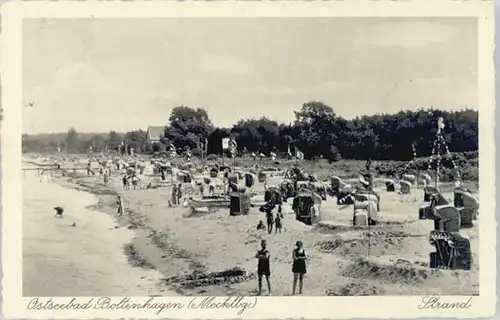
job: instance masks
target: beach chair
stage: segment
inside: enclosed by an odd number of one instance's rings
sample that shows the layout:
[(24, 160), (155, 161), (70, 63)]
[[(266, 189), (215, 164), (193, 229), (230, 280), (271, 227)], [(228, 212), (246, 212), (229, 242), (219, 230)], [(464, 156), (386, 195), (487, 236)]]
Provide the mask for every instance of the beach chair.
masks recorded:
[(434, 230), (437, 231), (455, 232), (459, 232), (461, 223), (460, 220), (460, 214), (457, 208), (452, 205), (449, 204), (445, 205), (436, 205), (434, 212)]
[(429, 243), (435, 247), (436, 251), (430, 253), (430, 267), (433, 268), (457, 270), (471, 270), (472, 258), (470, 247), (470, 241), (469, 239), (458, 234), (440, 231), (430, 231)]
[(473, 226), (474, 215), (474, 211), (472, 208), (464, 207), (460, 207), (462, 208), (458, 208), (458, 209), (460, 216), (460, 228), (472, 228)]
[(468, 190), (461, 188), (455, 188), (454, 191), (454, 204), (457, 208), (462, 207), (468, 207), (474, 210), (478, 210), (479, 204), (478, 199), (471, 194)]
[(250, 203), (250, 196), (246, 194), (238, 192), (235, 192), (230, 194), (230, 215), (233, 216), (242, 215), (246, 215), (249, 213), (251, 201)]
[(394, 180), (390, 179), (386, 179), (384, 182), (386, 187), (386, 191), (389, 192), (395, 192), (395, 184)]
[(306, 189), (299, 189), (297, 194), (294, 198), (292, 206), (292, 210), (294, 211), (296, 220), (301, 222), (307, 225), (311, 225), (316, 223), (321, 220), (321, 197), (317, 194), (310, 190)]
[(434, 213), (433, 208), (434, 210), (434, 205), (429, 203), (424, 203), (426, 204), (422, 204), (419, 208), (419, 219), (422, 220), (434, 220)]
[(368, 225), (368, 218), (369, 214), (367, 210), (365, 209), (358, 209), (354, 211), (353, 218), (353, 226), (356, 227), (367, 227)]
[(410, 194), (411, 190), (411, 183), (406, 181), (400, 181), (400, 193), (403, 194)]
[(245, 173), (244, 179), (245, 181), (245, 185), (247, 188), (251, 188), (254, 184), (254, 175), (250, 173)]
[(353, 212), (354, 216), (353, 217), (355, 221), (356, 211), (361, 210), (365, 210), (367, 213), (367, 222), (371, 225), (375, 225), (378, 220), (377, 211), (377, 206), (375, 201), (355, 201), (353, 205), (354, 209)]

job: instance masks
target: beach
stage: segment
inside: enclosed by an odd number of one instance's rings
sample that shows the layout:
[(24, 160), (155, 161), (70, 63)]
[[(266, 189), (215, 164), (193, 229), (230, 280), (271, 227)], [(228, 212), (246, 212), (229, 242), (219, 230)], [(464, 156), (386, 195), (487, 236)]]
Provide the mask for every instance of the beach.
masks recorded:
[[(92, 194), (62, 187), (52, 180), (41, 182), (34, 172), (28, 172), (23, 180), (23, 296), (142, 296), (163, 294), (157, 286), (160, 275), (157, 271), (135, 268), (127, 261), (124, 248), (134, 237), (133, 231), (123, 228), (119, 228), (113, 218), (104, 213), (87, 208), (97, 203), (98, 198)], [(65, 210), (62, 220), (54, 217), (54, 206), (62, 206)]]
[[(423, 190), (414, 189), (407, 195), (385, 192), (382, 186), (375, 186), (381, 197), (379, 225), (368, 228), (352, 228), (352, 206), (338, 206), (332, 197), (322, 204), (322, 222), (316, 225), (308, 226), (296, 221), (285, 204), (284, 231), (280, 234), (268, 234), (266, 230), (256, 230), (258, 220), (265, 220), (264, 214), (252, 207), (248, 215), (230, 217), (228, 209), (194, 213), (184, 206), (168, 207), (171, 191), (169, 186), (153, 189), (123, 190), (120, 174), (114, 172), (106, 185), (100, 175), (87, 176), (82, 173), (71, 177), (56, 178), (49, 182), (41, 183), (40, 188), (51, 194), (53, 202), (40, 205), (34, 210), (28, 208), (29, 201), (25, 200), (24, 226), (25, 294), (38, 295), (50, 284), (50, 295), (54, 295), (54, 284), (60, 295), (68, 293), (84, 295), (99, 294), (122, 295), (129, 290), (136, 295), (160, 294), (165, 295), (256, 295), (257, 289), (255, 254), (262, 239), (266, 239), (271, 256), (271, 271), (272, 295), (290, 295), (292, 290), (292, 252), (296, 241), (302, 240), (309, 255), (308, 271), (304, 281), (304, 295), (338, 295), (342, 296), (371, 295), (429, 295), (433, 294), (464, 295), (479, 294), (477, 220), (473, 228), (460, 230), (470, 239), (473, 262), (471, 271), (429, 269), (429, 255), (434, 249), (429, 243), (429, 232), (434, 229), (432, 220), (418, 220), (418, 209), (423, 201)], [(204, 281), (196, 280), (210, 278), (210, 274), (230, 273), (243, 269), (244, 275)], [(54, 219), (50, 208), (62, 204), (67, 206), (64, 219)], [(124, 198), (125, 212), (123, 217), (116, 216), (116, 198), (119, 193)], [(31, 189), (39, 182), (25, 183), (25, 197), (35, 196)], [(159, 178), (144, 174), (142, 185)], [(67, 203), (60, 203), (61, 199), (72, 199)], [(74, 220), (77, 227), (69, 227)], [(93, 204), (91, 209), (80, 209)], [(74, 198), (82, 199), (76, 204)], [(107, 258), (92, 258), (100, 255)], [(452, 197), (449, 191), (445, 196)]]

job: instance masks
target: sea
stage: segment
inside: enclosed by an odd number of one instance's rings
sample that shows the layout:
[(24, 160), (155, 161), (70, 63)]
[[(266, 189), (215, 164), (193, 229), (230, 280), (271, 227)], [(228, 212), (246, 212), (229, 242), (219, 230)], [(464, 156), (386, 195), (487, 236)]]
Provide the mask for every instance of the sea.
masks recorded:
[[(132, 267), (128, 262), (123, 247), (134, 239), (133, 231), (118, 227), (113, 217), (105, 213), (87, 208), (99, 200), (92, 194), (63, 187), (51, 179), (41, 180), (36, 171), (26, 171), (23, 180), (23, 212), (22, 216), (23, 240), (23, 296), (94, 296), (131, 294), (138, 295), (149, 295), (148, 289), (155, 286), (147, 281), (153, 281), (156, 275), (150, 274), (141, 269)], [(63, 218), (57, 218), (53, 209), (57, 206), (64, 208)]]

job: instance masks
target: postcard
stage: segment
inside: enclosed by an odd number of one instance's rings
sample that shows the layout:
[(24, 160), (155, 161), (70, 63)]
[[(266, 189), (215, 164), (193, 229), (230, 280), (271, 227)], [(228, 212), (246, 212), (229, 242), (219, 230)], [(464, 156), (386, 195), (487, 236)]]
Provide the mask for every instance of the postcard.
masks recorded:
[(1, 85), (3, 118), (1, 130), (3, 307), (7, 319), (92, 319), (96, 318), (249, 319), (304, 318), (308, 319), (454, 317), (469, 318), (492, 316), (496, 307), (496, 265), (494, 131), (493, 1), (425, 1), (123, 2), (10, 2), (1, 7)]

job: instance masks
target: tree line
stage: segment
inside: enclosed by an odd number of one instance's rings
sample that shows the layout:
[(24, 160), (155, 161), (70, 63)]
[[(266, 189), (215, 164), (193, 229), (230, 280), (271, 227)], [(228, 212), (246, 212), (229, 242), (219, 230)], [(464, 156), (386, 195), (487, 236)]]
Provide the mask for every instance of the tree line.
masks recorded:
[(161, 142), (152, 144), (147, 138), (147, 131), (142, 129), (123, 133), (113, 131), (103, 134), (79, 134), (74, 127), (64, 134), (23, 135), (23, 152), (52, 152), (56, 150), (71, 153), (87, 153), (91, 148), (95, 151), (115, 150), (121, 142), (138, 152), (149, 153), (166, 151), (173, 145), (179, 153), (189, 150), (194, 155), (199, 155), (203, 152), (216, 155), (222, 153), (222, 138), (233, 137), (237, 143), (238, 154), (255, 152), (269, 155), (271, 151), (280, 154), (287, 154), (290, 149), (293, 156), (298, 149), (307, 160), (320, 157), (335, 161), (343, 159), (409, 160), (413, 158), (413, 147), (419, 156), (430, 156), (435, 141), (438, 118), (443, 116), (445, 127), (443, 134), (451, 152), (466, 152), (478, 150), (478, 112), (474, 110), (449, 111), (434, 109), (423, 109), (416, 111), (403, 111), (393, 114), (379, 114), (348, 119), (336, 115), (333, 109), (321, 102), (312, 101), (303, 104), (302, 108), (295, 112), (295, 122), (288, 124), (280, 123), (264, 116), (259, 119), (240, 120), (230, 128), (215, 127), (205, 109), (182, 106), (174, 108), (166, 122)]

